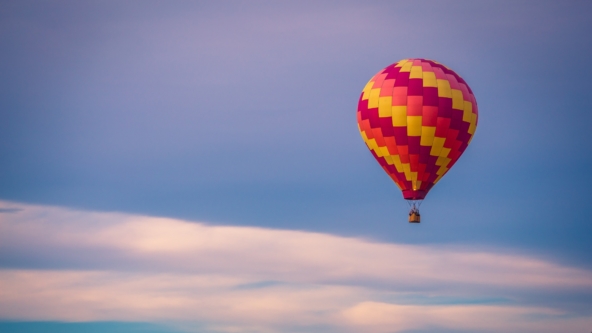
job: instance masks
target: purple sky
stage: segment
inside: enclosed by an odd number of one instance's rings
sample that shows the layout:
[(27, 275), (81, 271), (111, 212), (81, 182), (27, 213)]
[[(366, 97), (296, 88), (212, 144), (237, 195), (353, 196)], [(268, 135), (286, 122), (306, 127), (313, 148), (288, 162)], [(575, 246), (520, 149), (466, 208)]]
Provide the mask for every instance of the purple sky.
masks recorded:
[[(130, 291), (108, 312), (71, 298), (53, 313), (42, 306), (36, 311), (12, 311), (14, 302), (0, 296), (0, 318), (6, 321), (126, 321), (171, 324), (174, 329), (200, 332), (251, 331), (334, 332), (393, 328), (398, 332), (426, 332), (437, 326), (444, 332), (539, 331), (569, 324), (578, 329), (591, 326), (592, 289), (587, 280), (592, 269), (591, 214), (589, 210), (592, 160), (592, 68), (586, 65), (592, 55), (592, 5), (585, 1), (453, 1), (373, 2), (349, 1), (298, 2), (6, 1), (0, 4), (0, 229), (0, 289), (38, 288), (19, 303), (24, 309), (62, 290), (64, 295), (123, 292), (127, 281), (146, 278), (146, 285)], [(366, 82), (380, 69), (401, 59), (412, 57), (434, 59), (452, 68), (469, 83), (479, 103), (480, 120), (473, 142), (452, 170), (433, 188), (422, 206), (422, 224), (407, 224), (407, 206), (398, 190), (370, 155), (356, 128), (357, 99)], [(185, 276), (183, 291), (204, 298), (211, 279), (223, 281), (209, 295), (222, 309), (231, 299), (245, 305), (261, 296), (272, 302), (293, 291), (295, 309), (278, 306), (274, 319), (240, 317), (241, 311), (217, 312), (184, 299), (179, 302), (204, 315), (197, 321), (189, 315), (154, 317), (134, 302), (139, 296), (160, 299), (146, 290), (167, 294)], [(242, 233), (256, 245), (211, 254), (221, 266), (210, 265), (195, 244), (204, 241), (196, 235), (227, 225), (230, 231), (215, 233), (223, 245)], [(421, 278), (413, 286), (404, 283), (415, 275), (397, 275), (416, 264), (406, 261), (407, 247), (417, 247), (425, 272), (438, 274), (433, 253), (443, 252), (452, 272), (443, 279)], [(146, 247), (129, 247), (94, 236), (101, 232), (142, 242), (145, 236), (140, 229), (125, 229), (128, 219), (150, 220), (159, 217), (170, 219), (155, 226)], [(476, 262), (461, 260), (474, 252), (502, 260), (484, 260), (483, 269), (500, 278), (494, 282), (480, 275)], [(523, 324), (511, 327), (471, 324), (467, 317), (495, 317)], [(320, 237), (335, 247), (311, 246), (322, 258), (293, 254), (308, 245), (310, 238)], [(200, 272), (166, 264), (193, 257), (207, 268)], [(297, 271), (320, 270), (307, 281), (281, 274), (285, 264)], [(426, 325), (391, 319), (424, 311), (430, 303)], [(180, 237), (189, 244), (173, 254), (160, 246)], [(251, 269), (230, 268), (240, 254), (258, 263)], [(241, 295), (226, 291), (242, 284), (261, 286)], [(351, 245), (362, 252), (346, 260), (339, 253)], [(313, 314), (296, 307), (313, 301), (322, 298)], [(162, 258), (154, 264), (143, 256), (150, 248)], [(90, 274), (87, 287), (73, 288), (83, 274)], [(293, 316), (306, 323), (301, 326), (277, 318)], [(381, 248), (393, 256), (380, 268)], [(57, 285), (39, 285), (50, 273)], [(159, 284), (159, 274), (169, 274), (172, 282)], [(73, 306), (81, 308), (81, 315), (66, 316)], [(289, 238), (286, 244), (272, 243), (281, 234)], [(269, 259), (265, 251), (276, 251), (279, 258)], [(533, 280), (532, 289), (516, 282)], [(454, 313), (459, 321), (443, 322)], [(183, 230), (198, 240), (185, 240)], [(343, 328), (339, 317), (352, 325)], [(267, 260), (274, 269), (261, 268)], [(461, 293), (459, 285), (472, 286)]]

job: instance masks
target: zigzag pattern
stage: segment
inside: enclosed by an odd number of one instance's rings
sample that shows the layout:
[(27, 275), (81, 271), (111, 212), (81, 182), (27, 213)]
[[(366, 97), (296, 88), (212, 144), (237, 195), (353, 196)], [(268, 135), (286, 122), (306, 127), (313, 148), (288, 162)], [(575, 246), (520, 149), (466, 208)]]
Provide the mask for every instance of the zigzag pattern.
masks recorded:
[(359, 99), (357, 115), (358, 126), (363, 139), (375, 158), (402, 191), (406, 200), (422, 200), (431, 188), (448, 172), (465, 150), (472, 139), (478, 122), (478, 110), (476, 100), (469, 86), (459, 75), (445, 66), (434, 61), (423, 59), (404, 59), (383, 69), (368, 82)]

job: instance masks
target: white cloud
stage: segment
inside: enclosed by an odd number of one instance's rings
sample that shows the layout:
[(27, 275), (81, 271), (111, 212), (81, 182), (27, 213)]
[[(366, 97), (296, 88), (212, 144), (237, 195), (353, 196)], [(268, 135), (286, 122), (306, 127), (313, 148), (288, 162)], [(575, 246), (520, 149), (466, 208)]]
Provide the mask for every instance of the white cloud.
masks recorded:
[(306, 331), (349, 332), (398, 332), (411, 329), (443, 328), (474, 331), (555, 332), (559, 326), (575, 331), (589, 329), (592, 319), (589, 313), (575, 314), (551, 301), (534, 305), (528, 301), (528, 294), (551, 298), (555, 295), (592, 294), (592, 272), (524, 255), (470, 249), (394, 244), (310, 232), (229, 226), (217, 226), (171, 219), (113, 213), (84, 212), (58, 208), (0, 202), (0, 209), (19, 208), (0, 214), (0, 259), (5, 267), (0, 273), (0, 317), (8, 319), (83, 321), (88, 320), (122, 320), (198, 322), (212, 330), (272, 332)]

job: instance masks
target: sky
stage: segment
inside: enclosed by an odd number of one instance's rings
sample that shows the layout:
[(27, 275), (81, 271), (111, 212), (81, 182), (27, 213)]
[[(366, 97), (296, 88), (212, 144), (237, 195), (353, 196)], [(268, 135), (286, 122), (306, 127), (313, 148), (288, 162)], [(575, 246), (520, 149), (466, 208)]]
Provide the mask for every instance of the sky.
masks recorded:
[[(588, 189), (592, 184), (592, 67), (586, 65), (592, 55), (592, 4), (587, 1), (228, 1), (210, 2), (188, 1), (0, 1), (0, 331), (5, 332), (279, 332), (547, 332), (592, 330), (592, 217)], [(403, 58), (430, 58), (449, 66), (468, 82), (479, 104), (479, 124), (470, 146), (446, 176), (430, 192), (421, 207), (422, 223), (407, 224), (408, 207), (398, 189), (371, 156), (357, 131), (356, 106), (364, 85), (381, 69)]]

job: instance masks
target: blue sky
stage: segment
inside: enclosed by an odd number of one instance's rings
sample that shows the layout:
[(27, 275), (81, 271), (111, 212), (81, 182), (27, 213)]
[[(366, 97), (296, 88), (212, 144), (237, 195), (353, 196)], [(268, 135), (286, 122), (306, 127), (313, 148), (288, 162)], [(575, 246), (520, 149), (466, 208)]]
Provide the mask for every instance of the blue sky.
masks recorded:
[[(143, 240), (141, 232), (121, 231), (128, 219), (170, 218), (171, 230), (189, 228), (185, 223), (211, 227), (224, 226), (251, 235), (279, 253), (307, 246), (309, 237), (326, 237), (364, 248), (363, 252), (375, 257), (374, 246), (385, 246), (396, 255), (400, 246), (418, 246), (426, 262), (432, 263), (431, 251), (450, 251), (451, 266), (470, 275), (478, 268), (455, 257), (477, 253), (535, 263), (542, 269), (515, 273), (524, 277), (549, 274), (551, 280), (530, 289), (504, 280), (483, 282), (479, 275), (472, 276), (470, 292), (458, 292), (456, 277), (407, 285), (404, 276), (390, 283), (378, 266), (364, 267), (364, 278), (320, 275), (305, 281), (261, 268), (228, 269), (207, 265), (199, 274), (223, 276), (224, 286), (248, 285), (265, 286), (239, 299), (247, 305), (251, 297), (283, 295), (293, 288), (304, 288), (302, 304), (314, 299), (313, 286), (323, 286), (330, 300), (335, 288), (362, 286), (369, 291), (362, 293), (348, 289), (316, 310), (350, 317), (352, 328), (398, 325), (383, 318), (368, 319), (367, 313), (413, 313), (414, 309), (395, 307), (436, 297), (441, 305), (423, 326), (400, 322), (401, 332), (423, 332), (438, 326), (441, 331), (477, 331), (478, 326), (443, 324), (439, 316), (446, 311), (506, 317), (507, 307), (520, 307), (526, 317), (559, 311), (577, 328), (591, 322), (592, 294), (592, 287), (575, 277), (590, 277), (592, 247), (588, 187), (592, 185), (592, 88), (590, 3), (583, 1), (561, 1), (263, 2), (195, 2), (7, 1), (0, 3), (0, 216), (4, 237), (23, 241), (0, 246), (1, 284), (17, 291), (27, 286), (12, 284), (15, 276), (52, 274), (58, 281), (72, 281), (70, 274), (106, 274), (116, 282), (122, 270), (155, 284), (156, 273), (189, 274), (186, 268), (157, 263), (149, 270), (144, 257), (134, 257), (138, 250), (92, 238), (94, 218), (98, 229), (125, 238)], [(422, 206), (422, 224), (407, 224), (407, 205), (398, 190), (368, 152), (356, 128), (357, 99), (366, 82), (381, 68), (410, 56), (433, 59), (450, 66), (470, 84), (479, 105), (479, 125), (471, 145), (451, 171), (431, 191)], [(227, 331), (237, 327), (249, 331), (299, 331), (295, 323), (259, 319), (248, 320), (235, 313), (208, 311), (192, 303), (195, 309), (209, 314), (197, 321), (175, 316), (154, 318), (122, 300), (115, 308), (128, 315), (117, 317), (88, 306), (84, 315), (68, 317), (46, 310), (14, 312), (0, 306), (1, 330), (32, 322), (87, 322), (88, 328), (101, 322), (130, 322), (140, 329), (167, 323), (176, 330)], [(305, 331), (343, 331), (330, 316), (314, 318), (297, 309), (283, 313), (310, 322)], [(345, 272), (351, 264), (319, 245), (321, 267), (334, 267), (336, 272)], [(288, 255), (273, 266), (288, 264), (307, 271), (311, 258)], [(270, 242), (283, 230), (296, 238), (286, 247)], [(561, 272), (575, 272), (568, 291), (561, 288)], [(459, 304), (492, 303), (500, 308), (449, 308)], [(220, 262), (235, 262), (237, 250), (215, 254)], [(33, 247), (47, 224), (53, 240)], [(483, 264), (494, 273), (512, 269), (513, 264), (499, 268), (494, 259)], [(509, 329), (538, 332), (540, 321)], [(22, 306), (45, 299), (42, 293), (24, 297)], [(76, 233), (91, 245), (78, 244), (68, 230), (83, 225)], [(154, 251), (171, 260), (183, 259), (155, 245)], [(253, 259), (263, 255), (256, 245), (243, 249)], [(106, 294), (124, 288), (115, 282), (102, 286)], [(220, 301), (236, 296), (222, 291), (211, 298)], [(189, 291), (209, 290), (205, 283), (185, 287)], [(486, 326), (483, 331), (507, 331), (508, 327)], [(199, 248), (182, 248), (200, 259)], [(127, 260), (108, 260), (115, 252)], [(64, 295), (75, 290), (62, 283)], [(90, 282), (86, 292), (100, 288)], [(140, 290), (128, 297), (150, 294)], [(411, 266), (406, 260), (391, 265)], [(66, 256), (72, 248), (80, 255)], [(413, 302), (402, 295), (412, 293)]]

